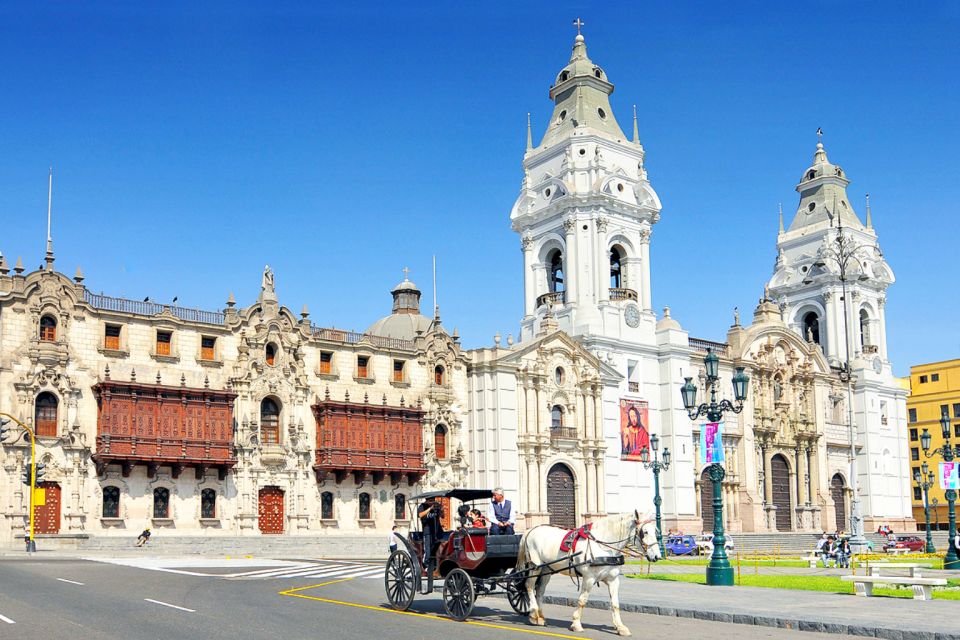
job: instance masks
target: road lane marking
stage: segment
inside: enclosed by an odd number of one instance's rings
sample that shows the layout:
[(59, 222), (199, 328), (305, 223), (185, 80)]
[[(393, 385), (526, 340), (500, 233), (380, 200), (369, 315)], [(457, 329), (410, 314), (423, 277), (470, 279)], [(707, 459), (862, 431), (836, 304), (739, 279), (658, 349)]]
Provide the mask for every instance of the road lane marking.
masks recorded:
[[(409, 611), (400, 611), (381, 606), (356, 603), (302, 594), (301, 591), (315, 589), (338, 583), (349, 581), (355, 579), (347, 577), (312, 585), (280, 591), (278, 595), (298, 598), (332, 604), (382, 612), (424, 618), (433, 620), (453, 623), (458, 622), (453, 619), (432, 614), (427, 614)], [(538, 630), (514, 627), (472, 620), (464, 620), (462, 624), (535, 635), (573, 640), (583, 640), (583, 636), (578, 636)]]
[(57, 580), (63, 582), (81, 586), (84, 586), (84, 583), (78, 582), (71, 580), (61, 578), (57, 578)]
[(147, 598), (144, 598), (145, 601), (168, 607), (188, 612), (196, 612), (195, 610), (175, 605), (168, 603)]
[(8, 624), (15, 624), (15, 621), (1, 614), (0, 615), (0, 620)]

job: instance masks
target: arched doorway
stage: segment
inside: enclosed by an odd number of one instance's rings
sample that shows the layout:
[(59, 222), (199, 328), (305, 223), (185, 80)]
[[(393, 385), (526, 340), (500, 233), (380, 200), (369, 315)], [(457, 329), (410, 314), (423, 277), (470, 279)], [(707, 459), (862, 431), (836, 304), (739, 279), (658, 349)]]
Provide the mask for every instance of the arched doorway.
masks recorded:
[(776, 508), (776, 522), (778, 531), (788, 531), (792, 530), (790, 487), (789, 468), (786, 460), (782, 455), (778, 454), (772, 457), (771, 464), (772, 496), (772, 501)]
[(712, 532), (714, 527), (713, 492), (713, 483), (709, 475), (709, 468), (705, 468), (702, 473), (700, 479), (700, 506), (702, 522), (702, 529), (704, 533)]
[(61, 489), (59, 484), (52, 482), (41, 482), (36, 485), (39, 492), (42, 488), (44, 494), (43, 503), (34, 504), (34, 533), (39, 534), (59, 534), (60, 524), (61, 498)]
[(831, 478), (831, 496), (835, 504), (836, 526), (837, 530), (846, 530), (845, 506), (845, 483), (841, 474), (837, 473)]
[(547, 506), (550, 517), (549, 523), (554, 526), (571, 529), (576, 528), (576, 509), (575, 502), (576, 498), (574, 477), (570, 468), (563, 464), (557, 463), (549, 471), (547, 477)]
[(266, 534), (282, 534), (284, 529), (284, 491), (278, 487), (268, 486), (259, 489), (258, 512), (258, 522), (261, 533)]

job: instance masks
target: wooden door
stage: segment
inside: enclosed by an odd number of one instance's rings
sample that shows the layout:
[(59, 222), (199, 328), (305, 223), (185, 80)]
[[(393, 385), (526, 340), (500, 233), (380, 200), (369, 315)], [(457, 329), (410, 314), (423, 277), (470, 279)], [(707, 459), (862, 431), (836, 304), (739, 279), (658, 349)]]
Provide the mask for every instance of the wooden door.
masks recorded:
[(709, 468), (702, 470), (700, 488), (701, 493), (700, 497), (700, 501), (702, 524), (702, 531), (705, 533), (712, 532), (714, 528), (713, 489), (713, 483), (709, 475)]
[(280, 488), (272, 486), (262, 488), (259, 492), (258, 520), (261, 533), (266, 534), (282, 534), (284, 529), (284, 493)]
[(60, 522), (61, 496), (61, 490), (59, 484), (50, 482), (41, 482), (36, 486), (45, 490), (45, 504), (34, 506), (34, 530), (35, 534), (59, 534)]
[(547, 506), (549, 514), (549, 523), (555, 526), (570, 529), (576, 528), (576, 498), (574, 478), (571, 470), (565, 464), (556, 464), (549, 470), (547, 478)]
[(839, 474), (835, 474), (831, 481), (831, 496), (835, 504), (836, 527), (838, 531), (846, 529), (845, 506), (845, 489), (843, 477)]
[(789, 468), (786, 460), (782, 455), (778, 454), (773, 456), (771, 463), (772, 487), (772, 500), (776, 508), (777, 531), (792, 531), (792, 522)]

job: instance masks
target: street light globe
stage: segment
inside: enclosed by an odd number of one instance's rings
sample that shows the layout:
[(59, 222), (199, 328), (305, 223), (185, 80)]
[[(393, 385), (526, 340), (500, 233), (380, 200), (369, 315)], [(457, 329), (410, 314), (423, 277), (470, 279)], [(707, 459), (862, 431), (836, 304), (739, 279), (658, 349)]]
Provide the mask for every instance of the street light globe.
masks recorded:
[(719, 375), (719, 358), (709, 347), (707, 350), (707, 354), (704, 359), (706, 374), (709, 379), (717, 379)]
[(941, 416), (940, 423), (944, 439), (949, 438), (950, 434), (950, 421), (948, 413), (945, 409)]
[(921, 481), (921, 473), (919, 469), (914, 468), (913, 472), (915, 482), (920, 483)]
[(681, 394), (684, 407), (689, 411), (693, 409), (696, 405), (697, 389), (696, 385), (693, 384), (692, 377), (685, 377), (685, 383), (681, 387)]
[(747, 395), (747, 390), (749, 379), (749, 377), (744, 373), (745, 367), (736, 367), (736, 371), (732, 379), (735, 399), (741, 402), (745, 400)]
[(662, 455), (664, 468), (669, 467), (671, 459), (671, 453), (668, 447), (665, 447)]
[(655, 452), (659, 450), (659, 436), (655, 434), (650, 436), (650, 444), (652, 448)]
[(641, 449), (640, 455), (641, 461), (645, 464), (650, 461), (650, 451), (648, 447), (645, 447)]
[(921, 473), (924, 477), (928, 474), (929, 468), (928, 464), (927, 462), (923, 462), (921, 466)]
[(926, 428), (924, 428), (921, 435), (921, 445), (925, 453), (929, 451), (931, 444), (932, 437), (931, 436)]

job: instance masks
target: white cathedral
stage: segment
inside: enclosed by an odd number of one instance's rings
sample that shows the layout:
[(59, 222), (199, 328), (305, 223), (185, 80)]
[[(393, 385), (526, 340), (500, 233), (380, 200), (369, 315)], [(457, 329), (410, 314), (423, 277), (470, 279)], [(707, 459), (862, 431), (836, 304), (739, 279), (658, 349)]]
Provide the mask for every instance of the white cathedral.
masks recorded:
[[(529, 127), (522, 188), (509, 216), (523, 253), (524, 307), (519, 341), (466, 351), (435, 315), (420, 314), (420, 290), (406, 277), (393, 291), (393, 311), (360, 334), (319, 327), (279, 303), (272, 271), (266, 269), (256, 302), (239, 309), (231, 293), (223, 311), (204, 311), (93, 294), (79, 271), (73, 279), (56, 270), (51, 246), (44, 268), (26, 274), (19, 260), (12, 271), (0, 255), (0, 413), (11, 414), (37, 432), (38, 461), (46, 463), (44, 504), (35, 506), (39, 533), (48, 536), (128, 536), (151, 524), (168, 535), (375, 534), (409, 522), (408, 499), (421, 491), (461, 486), (504, 487), (517, 508), (519, 529), (548, 521), (567, 527), (609, 513), (653, 509), (653, 475), (638, 458), (652, 434), (672, 453), (672, 464), (661, 476), (663, 527), (691, 532), (712, 529), (711, 481), (699, 461), (700, 421), (690, 421), (679, 396), (684, 375), (702, 378), (705, 350), (719, 354), (724, 393), (734, 367), (745, 367), (751, 383), (743, 412), (725, 420), (724, 524), (732, 532), (850, 530), (851, 482), (858, 482), (866, 531), (881, 523), (912, 530), (905, 397), (887, 359), (884, 302), (893, 275), (880, 250), (868, 207), (864, 224), (846, 197), (847, 176), (819, 144), (796, 189), (801, 196), (793, 221), (777, 237), (777, 264), (748, 326), (736, 318), (723, 342), (690, 338), (666, 308), (659, 317), (651, 305), (650, 244), (662, 205), (648, 178), (634, 115), (632, 138), (624, 134), (608, 101), (614, 87), (577, 35), (570, 59), (550, 89), (554, 110), (542, 140), (535, 146)], [(28, 440), (14, 435), (1, 443), (0, 544), (24, 535), (29, 496), (20, 479), (30, 453)], [(856, 251), (842, 273), (832, 252), (838, 236)], [(858, 478), (850, 478), (851, 437), (856, 445)]]

